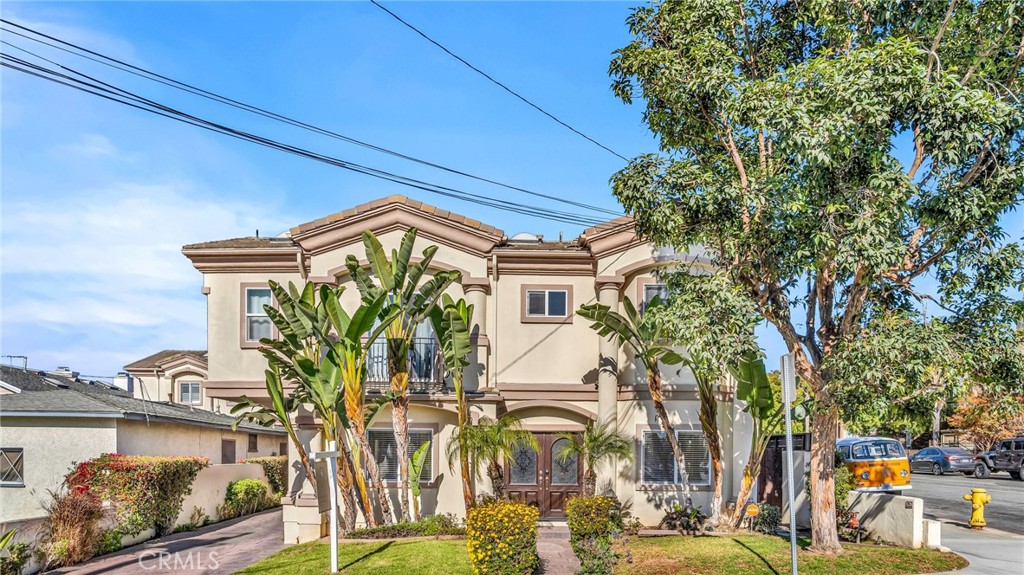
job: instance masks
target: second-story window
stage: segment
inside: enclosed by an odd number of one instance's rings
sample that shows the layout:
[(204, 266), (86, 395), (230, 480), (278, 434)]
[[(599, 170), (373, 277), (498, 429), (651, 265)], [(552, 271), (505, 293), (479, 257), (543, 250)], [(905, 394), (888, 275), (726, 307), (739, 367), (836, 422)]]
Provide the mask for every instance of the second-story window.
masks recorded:
[(249, 342), (257, 342), (263, 338), (270, 338), (272, 334), (272, 324), (264, 309), (264, 305), (271, 305), (271, 290), (267, 288), (246, 288), (245, 293), (245, 340)]
[(526, 295), (526, 317), (548, 317), (563, 318), (567, 316), (568, 310), (568, 292), (565, 290), (527, 290)]
[(179, 402), (183, 404), (201, 404), (201, 386), (200, 382), (179, 382)]

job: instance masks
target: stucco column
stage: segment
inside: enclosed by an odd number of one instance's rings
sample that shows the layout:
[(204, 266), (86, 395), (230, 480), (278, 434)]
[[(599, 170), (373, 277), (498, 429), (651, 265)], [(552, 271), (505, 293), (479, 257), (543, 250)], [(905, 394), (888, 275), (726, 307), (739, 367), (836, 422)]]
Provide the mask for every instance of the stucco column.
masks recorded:
[[(598, 420), (600, 424), (609, 426), (614, 429), (618, 429), (617, 404), (618, 378), (618, 348), (616, 340), (604, 337), (600, 339), (599, 345), (598, 380)], [(598, 302), (609, 307), (613, 311), (619, 311), (619, 298), (620, 290), (623, 284), (623, 278), (618, 276), (597, 277), (596, 286)]]
[(473, 391), (486, 386), (489, 364), (489, 339), (487, 335), (487, 297), (490, 292), (490, 281), (485, 278), (464, 278), (462, 284), (467, 303), (473, 306), (473, 325), (469, 326), (473, 344), (470, 359), (470, 367), (464, 372), (464, 385), (467, 391)]

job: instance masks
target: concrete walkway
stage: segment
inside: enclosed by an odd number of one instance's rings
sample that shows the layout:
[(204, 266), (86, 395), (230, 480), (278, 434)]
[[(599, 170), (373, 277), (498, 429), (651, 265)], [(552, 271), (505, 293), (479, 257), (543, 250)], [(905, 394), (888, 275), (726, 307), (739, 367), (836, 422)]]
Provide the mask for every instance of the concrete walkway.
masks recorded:
[(546, 575), (574, 575), (581, 565), (570, 547), (568, 526), (540, 526), (538, 530), (537, 550), (541, 563), (540, 573)]
[(970, 529), (966, 524), (941, 519), (941, 544), (962, 556), (969, 561), (969, 566), (961, 571), (949, 572), (958, 575), (1024, 575), (1024, 536), (991, 529), (978, 531)]
[(282, 513), (280, 508), (211, 525), (192, 532), (175, 534), (143, 543), (112, 554), (103, 556), (83, 564), (49, 572), (70, 575), (137, 575), (146, 573), (165, 575), (229, 574), (270, 556), (284, 548)]

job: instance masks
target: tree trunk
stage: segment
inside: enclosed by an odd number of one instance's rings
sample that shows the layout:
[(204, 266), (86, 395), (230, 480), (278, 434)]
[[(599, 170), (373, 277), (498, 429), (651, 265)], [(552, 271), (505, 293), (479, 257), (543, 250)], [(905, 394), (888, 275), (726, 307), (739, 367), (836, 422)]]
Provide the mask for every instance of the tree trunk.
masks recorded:
[(359, 488), (358, 492), (362, 497), (362, 511), (369, 527), (376, 526), (376, 521), (369, 503), (369, 498), (365, 488), (365, 484), (362, 480), (360, 468), (357, 464), (349, 446), (345, 432), (342, 432), (337, 442), (342, 456), (336, 460), (338, 467), (338, 483), (345, 509), (344, 513), (346, 524), (346, 529), (350, 530), (355, 528), (359, 499), (356, 492), (357, 482)]
[(670, 444), (679, 469), (680, 481), (683, 487), (684, 497), (689, 500), (691, 489), (685, 465), (685, 457), (680, 447), (663, 402), (663, 398), (660, 374), (656, 365), (648, 368), (648, 383), (655, 409), (660, 425)]
[(507, 499), (507, 491), (504, 478), (503, 469), (500, 464), (494, 461), (491, 461), (488, 466), (488, 475), (491, 481), (494, 492), (494, 496), (498, 499)]
[(365, 429), (359, 429), (356, 434), (364, 455), (366, 469), (369, 476), (378, 500), (382, 516), (382, 520), (384, 524), (390, 524), (392, 519), (390, 507), (389, 494), (381, 478), (379, 467), (375, 459), (366, 435)]
[[(475, 499), (472, 487), (472, 471), (470, 466), (469, 455), (460, 441), (459, 450), (459, 454), (460, 470), (464, 500), (467, 512), (474, 503)], [(463, 430), (469, 425), (469, 417), (464, 390), (461, 383), (461, 375), (453, 374), (453, 380), (455, 384), (457, 395), (458, 427), (460, 435)]]
[(722, 493), (723, 479), (723, 457), (717, 419), (717, 399), (715, 398), (713, 382), (703, 381), (698, 381), (698, 393), (700, 401), (699, 414), (703, 432), (708, 446), (711, 459), (713, 484), (714, 489), (709, 520), (710, 525), (717, 526), (721, 520)]
[(593, 497), (596, 492), (597, 475), (594, 469), (588, 467), (584, 473), (584, 479), (583, 492), (584, 496)]
[(398, 515), (400, 521), (409, 521), (409, 492), (410, 488), (409, 467), (408, 403), (408, 391), (409, 378), (408, 367), (409, 341), (401, 337), (387, 337), (389, 374), (392, 394), (392, 411), (393, 427), (399, 461), (399, 493), (400, 507)]
[(731, 523), (734, 528), (739, 528), (742, 521), (745, 515), (745, 507), (753, 486), (754, 479), (759, 471), (760, 465), (760, 457), (756, 463), (752, 459), (744, 466), (740, 489), (737, 497), (735, 509), (731, 518)]
[(839, 423), (839, 412), (825, 393), (816, 389), (815, 398), (817, 403), (811, 430), (812, 438), (810, 471), (812, 544), (810, 548), (815, 551), (834, 554), (842, 551), (838, 536), (836, 504), (846, 506), (846, 502), (835, 502), (835, 489), (834, 465), (835, 461), (835, 443), (838, 435)]

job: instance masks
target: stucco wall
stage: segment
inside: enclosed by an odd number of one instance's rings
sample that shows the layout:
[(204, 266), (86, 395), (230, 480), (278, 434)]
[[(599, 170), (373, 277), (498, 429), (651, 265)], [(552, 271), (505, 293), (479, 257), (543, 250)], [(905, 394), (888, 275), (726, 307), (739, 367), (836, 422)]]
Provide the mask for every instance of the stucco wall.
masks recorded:
[(258, 452), (247, 452), (248, 433), (243, 431), (234, 432), (225, 429), (159, 422), (147, 422), (143, 420), (119, 420), (116, 448), (119, 453), (141, 455), (182, 456), (197, 456), (206, 457), (214, 464), (221, 464), (221, 439), (235, 439), (235, 454), (237, 459), (275, 455), (280, 451), (279, 443), (288, 441), (286, 435), (258, 434)]
[(41, 418), (8, 417), (0, 419), (0, 443), (4, 447), (20, 447), (24, 449), (24, 471), (25, 487), (0, 487), (0, 523), (42, 516), (44, 512), (40, 500), (47, 500), (47, 490), (58, 488), (73, 464), (116, 450), (116, 433), (115, 420), (111, 418)]
[(212, 465), (200, 471), (193, 484), (191, 494), (187, 496), (183, 502), (181, 510), (176, 521), (176, 525), (188, 523), (195, 507), (199, 507), (213, 521), (218, 521), (217, 507), (223, 504), (229, 483), (244, 479), (258, 479), (267, 483), (266, 476), (260, 464), (228, 464), (226, 465)]
[(919, 548), (923, 545), (923, 500), (918, 498), (877, 493), (850, 492), (848, 499), (850, 510), (857, 513), (859, 521), (870, 538), (879, 538), (883, 541), (906, 547)]
[[(420, 231), (414, 244), (413, 257), (420, 258), (424, 249), (431, 245), (436, 245), (438, 249), (434, 257), (434, 261), (463, 270), (476, 277), (484, 277), (486, 273), (487, 260), (477, 255), (450, 246), (425, 236)], [(328, 271), (343, 266), (347, 255), (351, 254), (361, 261), (366, 260), (366, 250), (360, 238), (315, 255), (310, 260), (310, 274), (314, 276), (328, 276)], [(393, 230), (377, 236), (389, 257), (393, 249), (398, 249), (405, 230)]]

